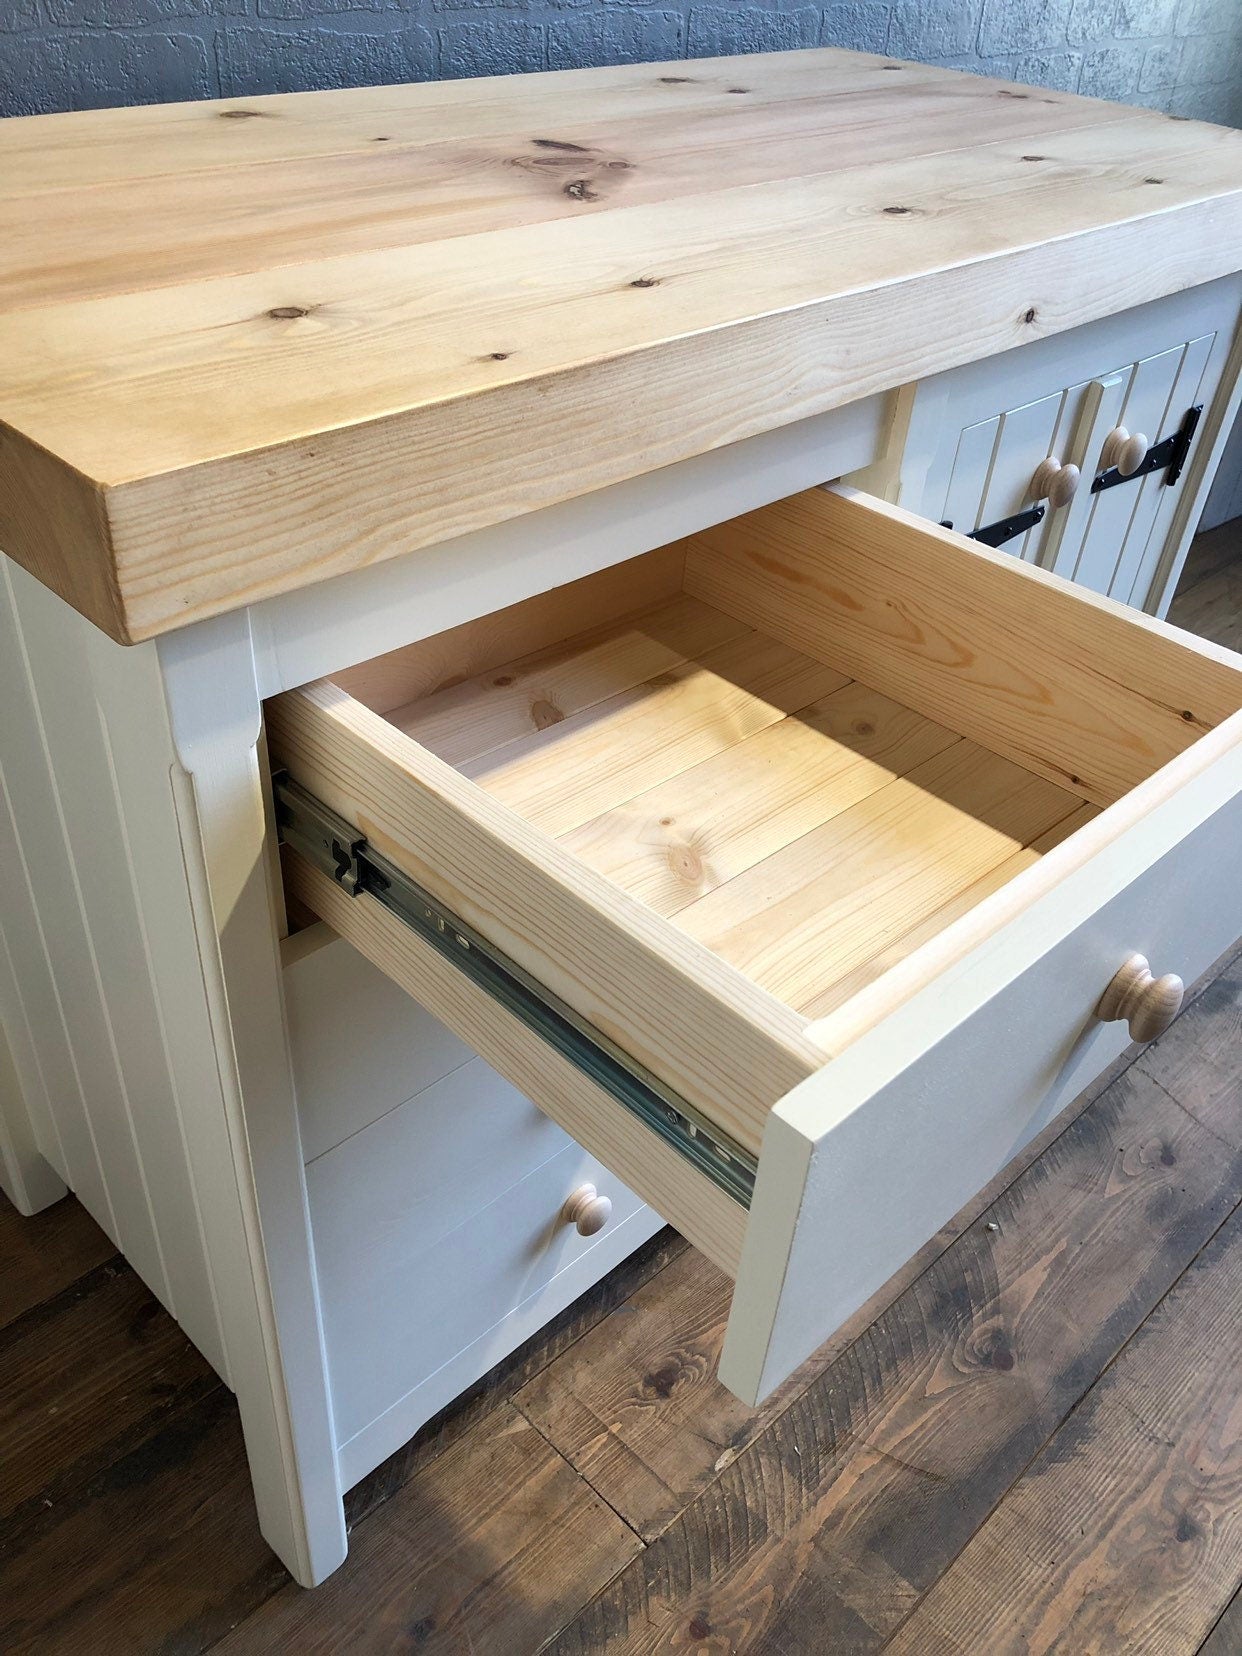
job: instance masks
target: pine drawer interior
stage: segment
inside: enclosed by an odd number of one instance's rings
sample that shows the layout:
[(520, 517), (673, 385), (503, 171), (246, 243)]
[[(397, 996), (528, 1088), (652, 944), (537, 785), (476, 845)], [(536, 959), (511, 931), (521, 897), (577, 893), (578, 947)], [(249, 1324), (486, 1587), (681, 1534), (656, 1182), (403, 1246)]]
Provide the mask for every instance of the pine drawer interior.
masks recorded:
[(1099, 810), (1070, 782), (1058, 783), (961, 735), (835, 658), (830, 633), (812, 655), (715, 587), (706, 548), (680, 543), (593, 577), (336, 677), (344, 689), (589, 865), (808, 1019), (822, 1016), (1065, 837)]
[[(363, 664), (268, 705), (276, 760), (490, 940), (502, 947), (757, 1158), (771, 1107), (886, 1009), (894, 978), (906, 997), (942, 969), (943, 946), (1004, 892), (1012, 909), (1040, 860), (1117, 820), (1114, 809), (1242, 706), (1242, 669), (1235, 656), (850, 490), (812, 490)], [(291, 887), (394, 976), (399, 944), (375, 940), (315, 875)], [(735, 1268), (742, 1230), (725, 1205), (698, 1239), (727, 1268)], [(706, 1210), (706, 1185), (685, 1199), (675, 1170), (663, 1211), (677, 1222)], [(641, 1189), (647, 1150), (640, 1139), (615, 1158), (619, 1173)], [(455, 1028), (503, 1070), (507, 1047), (480, 1047), (478, 1010)], [(540, 1101), (521, 1063), (509, 1075)], [(402, 980), (421, 999), (421, 965)], [(556, 1119), (583, 1137), (566, 1109)], [(654, 1172), (646, 1198), (661, 1205)]]

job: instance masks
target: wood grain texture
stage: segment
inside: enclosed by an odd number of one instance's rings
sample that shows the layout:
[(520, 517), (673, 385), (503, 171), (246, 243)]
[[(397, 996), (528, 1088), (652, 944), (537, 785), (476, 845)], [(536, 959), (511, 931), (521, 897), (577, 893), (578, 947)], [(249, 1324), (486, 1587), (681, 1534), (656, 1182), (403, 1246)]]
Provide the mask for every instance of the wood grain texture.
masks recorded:
[[(42, 1500), (58, 1501), (155, 1429), (161, 1418), (219, 1384), (211, 1369), (127, 1264), (116, 1259), (87, 1274), (0, 1331), (0, 1359), (6, 1378), (0, 1406), (0, 1509), (7, 1537), (18, 1534)], [(100, 1434), (100, 1416), (107, 1420), (107, 1433)]]
[(345, 1565), (313, 1594), (288, 1585), (217, 1648), (222, 1656), (253, 1652), (390, 1652), (396, 1648), (503, 1655), (536, 1650), (592, 1585), (602, 1584), (640, 1551), (641, 1542), (519, 1414), (503, 1406), (433, 1464), (425, 1476), (387, 1502), (384, 1523), (356, 1533)]
[(672, 1652), (714, 1639), (734, 1653), (814, 1649), (878, 1650), (962, 1551), (1000, 1498), (1242, 1197), (1242, 1172), (1154, 1081), (1126, 1076), (1077, 1120), (922, 1277), (786, 1408), (553, 1644), (557, 1652)]
[(1118, 1062), (1028, 1146), (864, 1305), (761, 1408), (747, 1408), (714, 1377), (727, 1323), (732, 1284), (693, 1251), (660, 1279), (646, 1281), (627, 1304), (627, 1315), (587, 1331), (578, 1347), (566, 1350), (532, 1376), (515, 1396), (517, 1406), (647, 1541), (655, 1540), (675, 1516), (709, 1494), (724, 1468), (767, 1430), (816, 1377), (840, 1358), (1072, 1125), (1131, 1066), (1131, 1056)]
[(83, 1275), (115, 1257), (116, 1247), (76, 1200), (63, 1200), (31, 1217), (22, 1216), (6, 1199), (0, 1196), (0, 1328), (43, 1301), (49, 1299)]
[[(651, 613), (584, 633), (574, 624), (567, 642), (563, 641), (388, 713), (390, 722), (468, 774), (484, 775), (523, 753), (523, 740), (536, 740), (539, 733), (685, 666), (688, 662), (751, 633), (744, 624), (691, 598), (680, 596)], [(573, 725), (556, 736), (570, 736)]]
[(560, 837), (565, 847), (663, 915), (673, 915), (956, 742), (955, 734), (856, 681), (720, 753), (636, 795), (618, 807)]
[(951, 904), (995, 868), (1008, 865), (1017, 852), (1078, 811), (1081, 799), (972, 743), (961, 740), (679, 912), (675, 923), (773, 994), (801, 1011), (815, 1004), (826, 988), (889, 948), (895, 940)]
[(359, 701), (381, 714), (426, 698), (510, 661), (538, 653), (581, 631), (614, 625), (619, 619), (676, 598), (682, 591), (685, 556), (684, 543), (674, 543), (598, 571), (353, 666), (335, 675), (336, 681)]
[(1210, 1132), (1231, 1149), (1242, 1149), (1242, 957), (1226, 967), (1202, 993), (1203, 1019), (1178, 1019), (1172, 1029), (1139, 1058), (1138, 1067), (1170, 1089), (1185, 1109)]
[(1206, 1641), (1200, 1647), (1199, 1656), (1235, 1656), (1242, 1647), (1242, 1588), (1240, 1588), (1214, 1626)]
[(855, 977), (877, 956), (904, 955), (898, 940), (965, 912), (967, 891), (981, 899), (1043, 850), (1082, 821), (1079, 797), (957, 736), (947, 728), (687, 596), (623, 622), (590, 630), (388, 711), (387, 719), (595, 868), (797, 1010), (815, 1012), (841, 976)]
[[(1204, 986), (1171, 1033), (1146, 1051), (1137, 1074), (1129, 1052), (1023, 1155), (1027, 1170), (1003, 1202), (996, 1195), (1016, 1177), (1010, 1167), (849, 1332), (801, 1413), (754, 1417), (732, 1405), (708, 1375), (718, 1347), (726, 1284), (667, 1234), (536, 1337), (352, 1493), (355, 1550), (374, 1532), (373, 1569), (343, 1617), (398, 1600), (410, 1578), (409, 1549), (383, 1543), (390, 1512), (404, 1536), (434, 1462), (518, 1391), (519, 1403), (633, 1527), (664, 1536), (577, 1618), (563, 1599), (549, 1649), (595, 1653), (640, 1642), (644, 1605), (658, 1621), (644, 1649), (762, 1651), (872, 1650), (919, 1602), (901, 1560), (923, 1559), (921, 1580), (939, 1579), (975, 1528), (1148, 1311), (1226, 1209), (1238, 1143), (1220, 1135), (1239, 1120), (1228, 1082), (1237, 1039), (1236, 988)], [(76, 1439), (96, 1473), (68, 1483), (49, 1507), (37, 1496), (19, 1535), (6, 1528), (0, 1646), (19, 1653), (171, 1651), (187, 1656), (213, 1647), (288, 1581), (256, 1530), (236, 1407), (221, 1386), (109, 1460), (115, 1393), (98, 1391), (94, 1436)], [(1202, 1648), (1207, 1656), (1235, 1656), (1242, 1643), (1242, 1599), (1223, 1602), (1214, 1527), (1155, 1556), (1152, 1573), (1194, 1607), (1216, 1597), (1224, 1610)], [(507, 1568), (500, 1551), (450, 1552), (442, 1576), (420, 1578), (420, 1600), (462, 1598)], [(22, 1236), (75, 1211), (71, 1199), (13, 1230), (0, 1219), (0, 1286), (31, 1262)], [(48, 1248), (52, 1293), (96, 1268), (92, 1226), (77, 1225), (84, 1252)], [(1040, 1533), (1078, 1546), (1085, 1514), (1077, 1487)], [(851, 1457), (859, 1475), (816, 1518), (825, 1460), (839, 1466)], [(1213, 1343), (1200, 1359), (1224, 1399), (1238, 1384)], [(438, 1637), (422, 1618), (393, 1633), (388, 1648)], [(513, 1651), (521, 1650), (527, 1599), (509, 1594)], [(1186, 1639), (1164, 1639), (1164, 1648), (1189, 1656), (1205, 1617), (1198, 1608)], [(1005, 1596), (1007, 1572), (1029, 1569), (1021, 1553), (1003, 1558), (994, 1593)], [(1104, 1557), (1094, 1585), (1108, 1595), (1112, 1558)], [(661, 1286), (658, 1273), (670, 1254), (685, 1264)], [(736, 1445), (740, 1453), (720, 1474), (714, 1463)], [(91, 1318), (88, 1300), (72, 1299), (73, 1315)], [(25, 1341), (26, 1359), (42, 1361), (39, 1341)], [(506, 1532), (520, 1553), (525, 1533), (516, 1523)], [(1214, 1578), (1208, 1594), (1190, 1580), (1201, 1572)], [(1123, 1643), (1105, 1627), (1099, 1649)], [(1130, 1567), (1123, 1536), (1117, 1567)]]
[(1108, 805), (1242, 707), (1242, 673), (1231, 653), (1187, 635), (1174, 635), (1162, 624), (849, 488), (808, 491), (694, 537), (685, 567), (687, 590), (809, 651), (1097, 804)]
[(765, 635), (750, 631), (582, 712), (529, 734), (461, 767), (464, 773), (548, 835), (561, 835), (669, 777), (675, 776), (844, 686), (845, 675)]
[(1089, 822), (1098, 814), (1096, 806), (1084, 805), (980, 876), (920, 921), (827, 988), (810, 996), (802, 1004), (803, 1013), (812, 1018), (826, 1017), (949, 926)]
[[(974, 1640), (999, 1656), (1037, 1656), (1064, 1649), (1195, 1650), (1233, 1595), (1242, 1548), (1242, 1397), (1217, 1376), (1242, 1369), (1242, 1218), (1234, 1217), (1205, 1249), (1006, 1497), (987, 1523), (887, 1647), (896, 1656), (953, 1656)], [(1072, 1509), (1081, 1515), (1077, 1536), (1064, 1530), (1063, 1514)]]
[(48, 1651), (97, 1652), (109, 1656), (156, 1650), (197, 1653), (210, 1647), (289, 1578), (258, 1532), (236, 1405), (226, 1389), (218, 1385), (205, 1399), (176, 1415), (74, 1491), (39, 1508), (4, 1560), (4, 1593), (0, 1597), (0, 1645), (14, 1656), (45, 1656)]
[(632, 1300), (649, 1283), (690, 1248), (681, 1235), (667, 1226), (606, 1275), (594, 1288), (541, 1327), (529, 1340), (487, 1372), (475, 1385), (432, 1418), (402, 1447), (345, 1494), (347, 1517), (351, 1526), (366, 1518), (447, 1449), (453, 1446), (479, 1421), (511, 1399), (559, 1357)]
[(118, 637), (130, 640), (517, 515), (1232, 271), (1242, 262), (1241, 139), (1221, 129), (945, 71), (826, 51), (477, 82), (456, 95), (423, 86), (203, 105), (193, 113), (110, 111), (7, 122), (0, 154), (21, 159), (0, 194), (0, 419), (11, 495), (71, 501), (80, 536), (69, 559), (28, 514), (1, 525), (5, 548)]
[(693, 1103), (739, 1142), (756, 1153), (770, 1105), (824, 1061), (804, 1036), (796, 1014), (573, 858), (492, 797), (325, 680), (268, 703), (268, 732), (274, 757), (290, 774), (358, 827), (370, 843), (586, 1018)]

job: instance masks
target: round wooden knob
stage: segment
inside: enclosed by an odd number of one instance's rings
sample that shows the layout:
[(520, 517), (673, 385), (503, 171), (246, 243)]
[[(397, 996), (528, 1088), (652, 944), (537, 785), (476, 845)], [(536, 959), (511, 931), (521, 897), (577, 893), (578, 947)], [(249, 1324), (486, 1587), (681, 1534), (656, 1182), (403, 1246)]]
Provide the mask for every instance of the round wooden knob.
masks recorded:
[(608, 1197), (598, 1194), (595, 1184), (587, 1183), (581, 1186), (568, 1197), (562, 1209), (562, 1216), (565, 1222), (574, 1224), (579, 1234), (585, 1237), (598, 1233), (607, 1223), (612, 1213), (612, 1202)]
[(1049, 457), (1040, 464), (1033, 476), (1031, 486), (1031, 498), (1036, 501), (1047, 499), (1052, 508), (1057, 509), (1068, 505), (1076, 495), (1080, 480), (1080, 469), (1074, 464), (1063, 465), (1057, 458)]
[(1140, 1043), (1150, 1042), (1166, 1032), (1180, 1011), (1184, 994), (1183, 980), (1173, 973), (1154, 979), (1147, 958), (1137, 952), (1127, 960), (1108, 986), (1096, 1010), (1096, 1016), (1102, 1021), (1127, 1020), (1131, 1039)]
[(1125, 426), (1118, 426), (1106, 437), (1101, 454), (1101, 469), (1105, 471), (1115, 467), (1124, 478), (1136, 473), (1146, 456), (1150, 445), (1147, 436), (1142, 433), (1131, 434)]

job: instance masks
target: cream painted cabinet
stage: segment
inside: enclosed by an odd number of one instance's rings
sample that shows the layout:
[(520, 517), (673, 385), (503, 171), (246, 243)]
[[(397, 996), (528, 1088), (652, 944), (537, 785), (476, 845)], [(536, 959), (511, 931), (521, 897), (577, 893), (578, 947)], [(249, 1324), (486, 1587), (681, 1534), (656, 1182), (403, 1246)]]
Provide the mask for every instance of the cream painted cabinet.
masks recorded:
[(736, 1280), (720, 1378), (748, 1403), (763, 1398), (1127, 1045), (1166, 1023), (1181, 993), (1242, 931), (1242, 659), (864, 493), (821, 481), (878, 459), (885, 406), (877, 398), (452, 542), (122, 648), (9, 563), (0, 618), (6, 882), (2, 894), (6, 1186), (28, 1210), (73, 1187), (238, 1393), (264, 1531), (303, 1582), (321, 1580), (345, 1554), (341, 1493), (667, 1219)]
[[(1168, 1022), (1181, 990), (1242, 933), (1242, 661), (1158, 621), (1238, 397), (1242, 134), (1057, 93), (829, 49), (760, 56), (105, 111), (0, 122), (0, 1185), (29, 1213), (71, 1188), (236, 1393), (262, 1532), (300, 1582), (321, 1582), (346, 1556), (343, 1492), (667, 1219), (736, 1281), (720, 1378), (748, 1403), (766, 1396), (1129, 1043)], [(1107, 439), (1127, 465), (1203, 405), (1180, 482), (1155, 475), (1092, 493)], [(1052, 503), (999, 553), (961, 535), (1027, 510), (1036, 471)]]
[[(1238, 321), (1239, 286), (1230, 279), (927, 380), (905, 393), (894, 436), (886, 496), (969, 535), (1017, 518), (1019, 531), (1004, 541), (1004, 551), (1054, 571), (1094, 591), (1156, 614), (1165, 614), (1211, 478), (1212, 438), (1232, 388), (1230, 365)], [(1095, 492), (1092, 485), (1108, 468), (1110, 437), (1122, 431), (1152, 447), (1183, 430), (1193, 429), (1177, 479), (1170, 485), (1167, 466)], [(1051, 459), (1062, 469), (1050, 495), (1044, 467)], [(1042, 521), (1022, 528), (1023, 517), (1042, 505)]]

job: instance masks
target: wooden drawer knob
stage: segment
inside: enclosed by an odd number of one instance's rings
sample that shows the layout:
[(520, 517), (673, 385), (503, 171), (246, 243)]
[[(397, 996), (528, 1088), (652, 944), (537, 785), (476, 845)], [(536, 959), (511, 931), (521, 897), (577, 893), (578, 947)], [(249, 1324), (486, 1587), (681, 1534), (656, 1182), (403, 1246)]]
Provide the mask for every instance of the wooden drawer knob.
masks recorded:
[(1033, 476), (1031, 486), (1031, 498), (1036, 501), (1047, 499), (1054, 510), (1068, 505), (1076, 495), (1080, 480), (1080, 469), (1074, 464), (1063, 465), (1057, 458), (1049, 457), (1040, 464)]
[(564, 1221), (575, 1225), (579, 1234), (584, 1237), (596, 1234), (607, 1224), (612, 1212), (612, 1202), (608, 1197), (598, 1194), (595, 1184), (587, 1183), (581, 1186), (568, 1197), (562, 1209), (562, 1217)]
[(1154, 979), (1147, 958), (1137, 952), (1127, 960), (1107, 988), (1096, 1010), (1097, 1017), (1102, 1021), (1127, 1020), (1131, 1039), (1140, 1043), (1150, 1042), (1166, 1032), (1180, 1011), (1184, 994), (1183, 980), (1173, 973)]
[(1142, 433), (1131, 434), (1125, 426), (1117, 426), (1106, 438), (1101, 452), (1100, 467), (1105, 471), (1115, 467), (1124, 478), (1136, 472), (1146, 456), (1150, 445), (1147, 436)]

